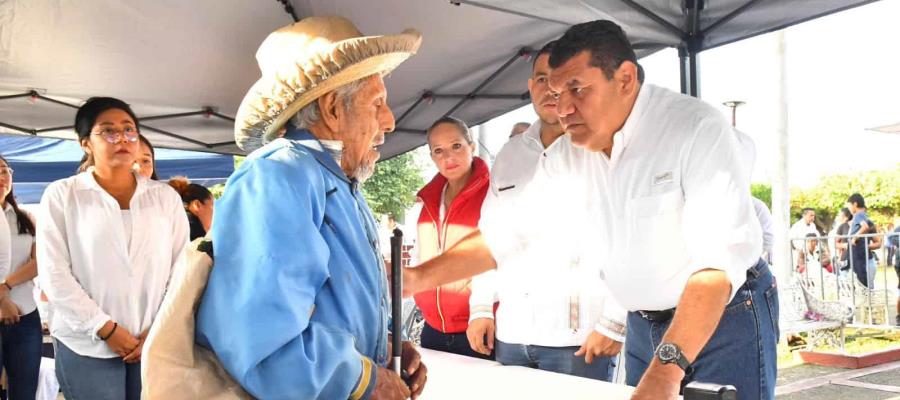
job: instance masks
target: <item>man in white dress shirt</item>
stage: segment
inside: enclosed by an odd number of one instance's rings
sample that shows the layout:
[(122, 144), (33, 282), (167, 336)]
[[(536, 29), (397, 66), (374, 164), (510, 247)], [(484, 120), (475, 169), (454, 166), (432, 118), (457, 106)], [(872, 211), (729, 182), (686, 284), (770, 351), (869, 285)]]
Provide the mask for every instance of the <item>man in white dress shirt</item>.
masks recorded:
[[(565, 136), (556, 114), (556, 101), (548, 90), (547, 81), (550, 71), (548, 62), (552, 41), (538, 51), (533, 64), (533, 73), (527, 84), (534, 109), (540, 118), (523, 133), (510, 139), (498, 154), (492, 170), (490, 190), (483, 203), (479, 227), (497, 263), (497, 270), (473, 277), (470, 301), (470, 319), (467, 334), (472, 349), (486, 355), (495, 350), (496, 360), (505, 365), (523, 366), (595, 379), (610, 381), (617, 354), (624, 340), (624, 310), (607, 303), (611, 316), (601, 317), (605, 294), (599, 274), (600, 263), (590, 243), (589, 222), (582, 215), (589, 199), (566, 171), (547, 170), (548, 160), (557, 158), (572, 148), (569, 138)], [(497, 300), (500, 305), (495, 319), (493, 311)]]
[(762, 233), (751, 202), (748, 165), (742, 161), (741, 147), (728, 121), (714, 108), (698, 100), (654, 86), (640, 84), (634, 51), (621, 28), (609, 21), (596, 21), (572, 26), (551, 51), (550, 89), (559, 94), (557, 110), (562, 124), (573, 143), (591, 154), (583, 174), (594, 176), (594, 199), (606, 228), (594, 243), (608, 252), (603, 270), (608, 288), (619, 304), (628, 309), (626, 380), (636, 386), (635, 399), (676, 399), (682, 386), (693, 380), (734, 385), (742, 399), (770, 399), (774, 397), (778, 309), (777, 288), (766, 263), (760, 260)]

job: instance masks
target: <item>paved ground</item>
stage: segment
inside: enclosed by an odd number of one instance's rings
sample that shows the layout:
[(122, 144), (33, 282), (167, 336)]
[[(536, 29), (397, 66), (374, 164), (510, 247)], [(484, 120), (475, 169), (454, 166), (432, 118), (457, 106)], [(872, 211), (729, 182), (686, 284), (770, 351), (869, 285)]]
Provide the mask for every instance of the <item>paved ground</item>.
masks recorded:
[(843, 400), (848, 399), (871, 400), (900, 399), (900, 361), (887, 364), (855, 370), (814, 366), (806, 364), (779, 370), (778, 386), (776, 390), (776, 397), (780, 400)]

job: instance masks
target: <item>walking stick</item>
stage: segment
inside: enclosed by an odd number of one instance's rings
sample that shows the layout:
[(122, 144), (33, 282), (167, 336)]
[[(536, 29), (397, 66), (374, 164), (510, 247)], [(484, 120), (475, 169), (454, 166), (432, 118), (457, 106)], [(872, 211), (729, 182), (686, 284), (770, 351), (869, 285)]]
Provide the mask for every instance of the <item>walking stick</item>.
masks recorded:
[(402, 377), (401, 368), (402, 346), (401, 340), (402, 326), (402, 238), (403, 234), (401, 230), (394, 228), (393, 235), (390, 239), (391, 249), (391, 265), (392, 277), (391, 282), (392, 324), (392, 347), (393, 367), (395, 372)]

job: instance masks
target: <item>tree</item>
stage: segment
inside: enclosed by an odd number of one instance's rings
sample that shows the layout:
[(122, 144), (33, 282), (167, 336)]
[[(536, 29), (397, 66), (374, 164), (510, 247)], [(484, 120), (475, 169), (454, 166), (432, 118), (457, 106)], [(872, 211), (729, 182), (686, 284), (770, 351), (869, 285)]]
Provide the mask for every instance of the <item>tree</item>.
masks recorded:
[(772, 206), (772, 190), (770, 184), (755, 183), (751, 185), (751, 195), (756, 198), (760, 200), (771, 210)]
[(377, 163), (374, 175), (363, 184), (363, 194), (374, 214), (379, 218), (385, 215), (390, 215), (399, 221), (403, 218), (405, 211), (415, 203), (416, 193), (424, 184), (421, 174), (421, 167), (415, 163), (411, 153), (406, 153), (381, 162)]

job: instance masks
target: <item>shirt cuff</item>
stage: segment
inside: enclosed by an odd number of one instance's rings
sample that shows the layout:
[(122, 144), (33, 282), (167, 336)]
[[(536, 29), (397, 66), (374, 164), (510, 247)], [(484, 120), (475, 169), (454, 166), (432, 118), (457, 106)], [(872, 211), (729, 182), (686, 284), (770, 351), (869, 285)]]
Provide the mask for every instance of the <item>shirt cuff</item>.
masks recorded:
[(481, 318), (494, 319), (493, 309), (493, 305), (487, 305), (483, 306), (470, 306), (470, 313), (469, 322), (471, 323), (473, 320)]
[(91, 327), (91, 332), (90, 330), (92, 340), (97, 341), (102, 341), (98, 333), (107, 322), (112, 319), (106, 314), (101, 312), (96, 316), (87, 322), (85, 326)]
[(600, 319), (602, 320), (595, 325), (595, 331), (596, 331), (611, 339), (621, 343), (625, 343), (625, 338), (626, 328), (624, 324), (620, 324), (616, 322), (611, 321), (604, 319)]
[(362, 372), (354, 389), (351, 393), (349, 399), (352, 400), (369, 399), (376, 385), (376, 379), (377, 367), (372, 360), (366, 357), (361, 357), (362, 367)]

